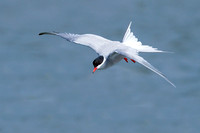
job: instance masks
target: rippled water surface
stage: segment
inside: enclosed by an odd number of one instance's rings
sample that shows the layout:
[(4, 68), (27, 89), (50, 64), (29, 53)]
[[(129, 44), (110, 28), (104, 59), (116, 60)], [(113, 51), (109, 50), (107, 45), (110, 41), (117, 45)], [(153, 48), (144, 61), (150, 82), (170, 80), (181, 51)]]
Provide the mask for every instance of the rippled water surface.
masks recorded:
[[(199, 59), (200, 39), (199, 35), (200, 29), (200, 19), (199, 0), (170, 0), (166, 1), (156, 0), (112, 0), (108, 1), (104, 0), (98, 1), (84, 0), (37, 0), (33, 1), (27, 0), (1, 0), (0, 5), (0, 115), (0, 133), (48, 133), (62, 132), (75, 133), (134, 133), (198, 133), (200, 129), (200, 63)], [(49, 36), (38, 36), (38, 32), (49, 31), (55, 31), (75, 33), (91, 33), (100, 35), (112, 40), (116, 40), (121, 41), (125, 31), (130, 21), (132, 21), (132, 29), (137, 37), (145, 44), (151, 45), (160, 49), (175, 52), (168, 54), (158, 54), (142, 53), (141, 55), (167, 76), (178, 88), (174, 88), (163, 79), (137, 63), (127, 63), (123, 61), (109, 69), (92, 74), (92, 62), (97, 56), (94, 51), (86, 47), (75, 45), (57, 37)]]

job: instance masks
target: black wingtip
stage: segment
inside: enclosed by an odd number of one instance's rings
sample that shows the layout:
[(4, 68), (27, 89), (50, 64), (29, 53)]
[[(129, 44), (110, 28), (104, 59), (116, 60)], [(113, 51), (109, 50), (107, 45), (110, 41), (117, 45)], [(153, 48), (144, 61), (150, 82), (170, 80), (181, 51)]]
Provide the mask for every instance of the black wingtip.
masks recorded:
[(59, 33), (54, 31), (52, 32), (42, 32), (38, 34), (40, 35), (57, 35)]
[(46, 32), (42, 32), (37, 35), (40, 35), (49, 34)]

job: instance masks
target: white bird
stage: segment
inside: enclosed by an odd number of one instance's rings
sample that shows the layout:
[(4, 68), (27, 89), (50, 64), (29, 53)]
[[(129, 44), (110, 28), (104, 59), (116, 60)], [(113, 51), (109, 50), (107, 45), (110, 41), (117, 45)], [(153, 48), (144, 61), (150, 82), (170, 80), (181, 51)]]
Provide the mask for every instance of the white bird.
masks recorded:
[(115, 64), (123, 59), (127, 62), (128, 62), (127, 58), (129, 58), (134, 62), (138, 62), (159, 75), (163, 78), (173, 86), (175, 87), (175, 85), (164, 76), (160, 71), (153, 67), (153, 66), (140, 56), (139, 57), (139, 52), (165, 52), (147, 45), (142, 45), (142, 44), (134, 35), (130, 28), (132, 23), (131, 21), (124, 36), (122, 42), (116, 41), (112, 41), (97, 35), (91, 34), (81, 34), (83, 35), (66, 33), (52, 32), (43, 32), (38, 34), (40, 35), (44, 35), (44, 34), (60, 36), (70, 42), (73, 42), (77, 44), (81, 44), (89, 47), (96, 51), (96, 52), (99, 56), (93, 61), (93, 67), (94, 65), (93, 73), (97, 70), (104, 69), (109, 67)]

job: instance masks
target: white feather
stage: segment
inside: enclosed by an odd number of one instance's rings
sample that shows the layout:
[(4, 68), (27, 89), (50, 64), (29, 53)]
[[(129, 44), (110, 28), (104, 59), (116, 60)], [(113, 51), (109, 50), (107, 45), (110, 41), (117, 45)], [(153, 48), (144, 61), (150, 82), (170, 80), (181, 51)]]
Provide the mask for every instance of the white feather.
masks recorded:
[[(104, 52), (109, 53), (107, 52), (108, 50), (109, 45), (110, 47), (109, 43), (110, 44), (112, 45), (114, 41), (109, 40), (100, 36), (92, 34), (81, 34), (83, 35), (75, 34), (67, 33), (51, 32), (43, 32), (38, 35), (54, 35), (59, 36), (67, 40), (68, 41), (73, 42), (77, 44), (79, 44), (90, 47), (91, 48), (94, 50), (95, 50), (96, 53), (100, 55), (103, 55)], [(108, 47), (107, 48), (107, 49), (104, 48)]]
[(131, 59), (133, 59), (137, 62), (141, 64), (151, 70), (159, 75), (163, 78), (173, 86), (176, 87), (171, 81), (167, 79), (165, 75), (163, 74), (158, 70), (154, 67), (148, 62), (143, 58), (140, 56), (139, 56), (137, 52), (133, 49), (122, 47), (119, 46), (118, 49), (117, 48), (115, 52), (117, 52), (117, 53), (125, 56)]
[(143, 44), (139, 41), (138, 40), (134, 35), (133, 32), (132, 33), (130, 28), (132, 23), (131, 21), (130, 23), (123, 38), (122, 44), (123, 43), (125, 45), (135, 49), (139, 52), (165, 52), (160, 50), (159, 50), (156, 48), (154, 48), (150, 46), (146, 45), (141, 45)]

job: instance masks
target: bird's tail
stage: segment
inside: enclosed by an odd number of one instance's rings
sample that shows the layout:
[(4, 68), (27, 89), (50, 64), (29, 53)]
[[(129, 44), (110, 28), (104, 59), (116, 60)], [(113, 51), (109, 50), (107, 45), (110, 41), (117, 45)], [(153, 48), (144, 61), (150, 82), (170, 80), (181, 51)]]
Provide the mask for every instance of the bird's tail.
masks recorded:
[(164, 52), (166, 51), (159, 50), (156, 48), (154, 48), (150, 46), (146, 45), (141, 45), (143, 44), (139, 41), (138, 40), (134, 35), (132, 31), (131, 33), (131, 29), (130, 29), (132, 21), (131, 23), (130, 21), (130, 23), (123, 38), (123, 39), (122, 43), (127, 46), (131, 47), (135, 49), (139, 52)]

